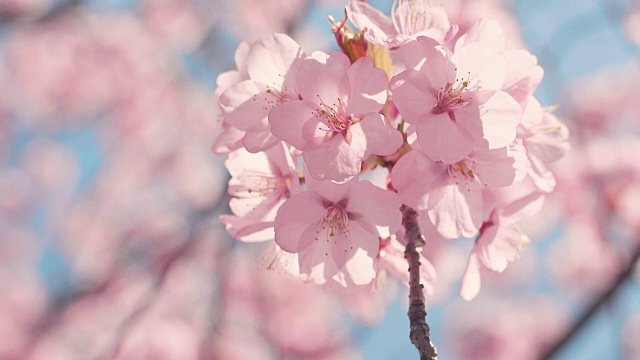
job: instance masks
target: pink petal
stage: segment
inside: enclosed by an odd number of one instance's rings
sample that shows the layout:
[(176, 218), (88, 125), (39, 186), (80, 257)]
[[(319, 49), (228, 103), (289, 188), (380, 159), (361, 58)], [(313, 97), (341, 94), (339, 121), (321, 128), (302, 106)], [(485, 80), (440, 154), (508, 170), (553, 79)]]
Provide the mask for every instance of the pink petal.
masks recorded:
[(247, 132), (244, 137), (242, 141), (243, 146), (250, 152), (255, 153), (267, 150), (279, 143), (279, 139), (274, 136), (268, 131), (261, 132)]
[(221, 222), (225, 224), (227, 232), (234, 238), (246, 242), (260, 242), (274, 239), (274, 235), (273, 222), (267, 222), (257, 221), (254, 219), (243, 218), (231, 215), (221, 215), (220, 218)]
[(296, 164), (291, 154), (289, 146), (282, 142), (277, 143), (279, 144), (266, 151), (273, 172), (278, 176), (287, 177), (290, 182), (289, 188), (292, 194), (298, 194), (300, 186), (298, 175), (296, 168)]
[(266, 123), (267, 116), (272, 107), (268, 102), (267, 94), (262, 92), (260, 88), (251, 80), (246, 80), (233, 85), (224, 91), (221, 95), (219, 101), (224, 118), (230, 125), (241, 130), (248, 130), (264, 122), (263, 129), (268, 129), (268, 123)]
[(459, 293), (461, 297), (467, 301), (469, 301), (476, 297), (479, 292), (481, 284), (480, 275), (480, 264), (477, 257), (475, 253), (471, 253), (468, 264), (462, 279), (461, 287)]
[(415, 123), (424, 115), (432, 112), (437, 103), (437, 99), (432, 92), (429, 78), (422, 73), (412, 69), (408, 69), (392, 78), (390, 84), (390, 89), (393, 95), (393, 101), (400, 112), (404, 120), (411, 123)]
[(477, 150), (471, 156), (475, 164), (475, 174), (483, 185), (488, 186), (504, 187), (513, 184), (516, 174), (516, 170), (514, 167), (514, 159), (508, 156), (507, 148), (500, 148), (502, 149), (488, 150)]
[(428, 247), (431, 251), (422, 251), (427, 254), (435, 252), (434, 248), (437, 249), (442, 242), (447, 239), (440, 234), (435, 226), (429, 217), (427, 211), (418, 211), (418, 223), (422, 232), (426, 239), (427, 243), (432, 244), (432, 245)]
[(484, 46), (491, 49), (494, 52), (501, 52), (503, 51), (506, 39), (501, 25), (497, 21), (490, 19), (482, 18), (472, 25), (472, 27), (456, 41), (454, 52), (457, 52), (464, 47), (476, 43), (480, 43)]
[(504, 206), (501, 215), (509, 219), (514, 222), (520, 221), (534, 215), (540, 211), (544, 203), (544, 193), (535, 192), (523, 197)]
[(401, 244), (401, 243), (393, 237), (388, 244), (384, 248), (380, 250), (380, 256), (379, 261), (381, 266), (397, 278), (404, 284), (408, 284), (409, 282), (408, 262), (404, 257), (405, 246)]
[(505, 147), (514, 141), (516, 136), (516, 128), (522, 117), (522, 111), (520, 105), (509, 95), (502, 91), (497, 91), (481, 108), (481, 116), (484, 134), (484, 138), (488, 141), (489, 149), (495, 149)]
[(360, 173), (360, 163), (364, 156), (365, 152), (365, 140), (358, 137), (352, 140), (350, 145), (346, 142), (342, 134), (336, 134), (332, 138), (313, 150), (304, 150), (303, 157), (310, 174), (318, 180), (330, 180), (336, 182), (343, 182), (347, 181)]
[(428, 209), (429, 191), (431, 190), (433, 181), (441, 174), (446, 172), (446, 168), (414, 150), (404, 155), (396, 164), (393, 168), (391, 176), (393, 186), (397, 191), (404, 204), (416, 210)]
[(509, 263), (515, 261), (520, 255), (524, 249), (525, 244), (529, 244), (529, 239), (524, 235), (516, 224), (512, 223), (499, 223), (486, 229), (478, 239), (476, 245), (476, 252), (481, 263), (490, 270), (501, 272), (505, 270)]
[(356, 222), (350, 221), (349, 225), (350, 235), (349, 242), (342, 246), (334, 246), (334, 258), (339, 267), (343, 267), (347, 274), (356, 285), (361, 285), (370, 283), (377, 276), (373, 264), (379, 250), (379, 240), (377, 236), (366, 231)]
[(305, 182), (309, 190), (319, 193), (323, 198), (328, 200), (333, 203), (337, 203), (346, 198), (350, 188), (350, 184), (358, 181), (356, 177), (347, 182), (341, 184), (329, 181), (318, 180), (311, 176), (310, 177), (308, 169), (305, 163), (304, 174), (305, 172)]
[(394, 26), (400, 34), (407, 38), (415, 37), (421, 34), (429, 34), (438, 41), (442, 41), (445, 33), (449, 30), (450, 25), (445, 11), (441, 8), (437, 7), (433, 7), (425, 1), (420, 1), (416, 3), (416, 1), (400, 1), (394, 3), (392, 11), (392, 19)]
[(544, 113), (542, 118), (543, 120), (539, 125), (531, 129), (532, 135), (524, 139), (525, 146), (530, 157), (534, 157), (545, 163), (551, 163), (558, 160), (566, 154), (569, 150), (569, 132), (566, 126), (559, 121), (553, 114)]
[(212, 144), (211, 149), (215, 155), (222, 155), (238, 149), (242, 147), (242, 139), (246, 132), (237, 129), (228, 125), (225, 126), (225, 122), (223, 122), (223, 130), (218, 135)]
[(262, 269), (272, 270), (279, 274), (282, 273), (287, 273), (300, 278), (300, 272), (298, 262), (298, 255), (283, 251), (275, 242), (269, 242), (267, 247), (260, 257), (259, 264), (259, 268)]
[(271, 193), (266, 196), (261, 196), (237, 198), (232, 198), (229, 203), (232, 211), (236, 216), (251, 218), (257, 221), (273, 221), (278, 208), (286, 199), (283, 193)]
[(249, 76), (247, 72), (247, 63), (246, 63), (249, 53), (251, 46), (248, 42), (241, 42), (238, 46), (234, 55), (234, 59), (240, 76), (244, 78), (248, 78)]
[(301, 250), (298, 256), (298, 261), (300, 269), (303, 279), (312, 281), (317, 284), (324, 284), (336, 274), (339, 270), (331, 254), (331, 243), (324, 241), (315, 241), (316, 233), (316, 227), (310, 225), (303, 235), (306, 238), (313, 239), (313, 244)]
[(353, 22), (360, 31), (362, 31), (366, 28), (365, 38), (371, 43), (384, 46), (388, 37), (397, 34), (390, 18), (380, 11), (365, 2), (356, 0), (352, 0), (346, 7), (349, 19)]
[[(428, 213), (429, 217), (442, 236), (449, 239), (457, 238), (461, 236), (470, 237), (474, 236), (478, 231), (482, 223), (482, 198), (480, 185), (474, 182), (456, 184), (451, 183), (441, 186), (434, 190), (429, 200), (429, 208)], [(443, 177), (442, 181), (452, 181)]]
[(247, 79), (242, 77), (239, 71), (234, 70), (220, 73), (216, 80), (216, 89), (214, 95), (217, 101), (220, 96), (226, 89), (235, 84)]
[(376, 227), (377, 231), (375, 235), (382, 237), (387, 237), (399, 230), (402, 216), (400, 210), (401, 203), (400, 199), (395, 193), (381, 189), (366, 181), (359, 181), (352, 184), (349, 190), (349, 201), (347, 207), (347, 212), (359, 215), (358, 220), (366, 222)]
[(464, 127), (460, 126), (450, 118), (448, 114), (444, 113), (439, 115), (431, 114), (423, 117), (417, 125), (417, 130), (418, 140), (423, 150), (428, 156), (434, 160), (443, 162), (447, 164), (453, 164), (463, 159), (473, 151), (473, 139), (469, 133)]
[(325, 104), (328, 106), (338, 105), (338, 99), (345, 97), (351, 92), (347, 70), (350, 65), (348, 58), (342, 53), (335, 53), (328, 54), (317, 51), (309, 58), (303, 61), (298, 74), (297, 81), (302, 99), (310, 101), (320, 105)]
[[(523, 129), (529, 130), (542, 123), (544, 115), (544, 111), (540, 103), (536, 98), (532, 98), (527, 102), (527, 106), (525, 107), (523, 112), (521, 124)], [(523, 136), (529, 135), (528, 133)]]
[(431, 85), (429, 85), (432, 90), (436, 90), (441, 87), (443, 87), (449, 82), (453, 83), (456, 78), (456, 66), (452, 63), (450, 58), (445, 54), (440, 44), (436, 41), (430, 38), (424, 37), (419, 37), (416, 41), (408, 43), (401, 48), (401, 56), (406, 68), (418, 70), (427, 76)]
[(538, 159), (531, 156), (529, 164), (530, 167), (527, 173), (532, 179), (537, 187), (542, 191), (546, 193), (550, 193), (555, 189), (556, 185), (556, 180), (554, 175), (552, 171), (548, 168), (546, 164)]
[(340, 269), (344, 267), (349, 259), (356, 253), (358, 249), (362, 249), (366, 251), (371, 259), (371, 268), (373, 265), (373, 259), (377, 254), (379, 243), (377, 236), (365, 231), (357, 222), (349, 221), (348, 227), (348, 231), (344, 231), (336, 228), (331, 232), (328, 228), (320, 231), (319, 243), (325, 242), (330, 245), (330, 255), (338, 268)]
[(274, 34), (269, 37), (259, 40), (252, 44), (247, 57), (247, 70), (251, 79), (255, 81), (270, 87), (274, 87), (279, 91), (282, 83), (291, 90), (295, 92), (295, 77), (298, 69), (299, 63), (305, 55), (300, 46), (286, 34)]
[(370, 284), (377, 276), (374, 266), (374, 258), (367, 252), (361, 248), (357, 248), (350, 258), (345, 264), (343, 270), (354, 285), (363, 285)]
[(373, 112), (375, 113), (381, 110), (387, 99), (388, 79), (386, 73), (381, 69), (374, 67), (373, 60), (369, 57), (362, 57), (355, 62), (347, 71), (350, 84), (350, 92), (347, 107), (347, 113), (359, 116)]
[[(473, 140), (474, 147), (486, 147), (486, 140), (483, 139), (483, 135), (484, 137), (482, 122), (480, 115), (480, 109), (472, 102), (471, 104), (455, 111), (455, 115), (456, 123), (468, 132)], [(493, 93), (489, 96), (493, 95)]]
[(269, 122), (272, 134), (279, 139), (288, 143), (300, 150), (304, 149), (306, 145), (308, 136), (304, 136), (304, 128), (307, 123), (316, 124), (320, 124), (313, 114), (316, 110), (315, 104), (309, 101), (297, 100), (292, 100), (286, 102), (275, 108), (269, 114)]
[(544, 70), (537, 63), (537, 57), (525, 50), (514, 50), (503, 53), (507, 62), (507, 76), (503, 85), (503, 90), (507, 92), (516, 99), (519, 103), (523, 104), (528, 100), (538, 87), (542, 80), (544, 75)]
[(487, 47), (482, 43), (473, 43), (455, 52), (452, 58), (453, 63), (456, 65), (458, 77), (467, 78), (471, 87), (478, 85), (482, 90), (499, 90), (502, 86), (506, 78), (507, 69), (506, 66), (506, 61), (503, 56)]
[(317, 224), (325, 216), (325, 209), (322, 205), (322, 199), (316, 192), (304, 192), (294, 196), (289, 199), (279, 208), (274, 222), (275, 236), (275, 242), (284, 250), (291, 253), (299, 252), (301, 250), (300, 245), (301, 242), (306, 246), (310, 245), (310, 239), (306, 238), (302, 238), (303, 233), (312, 225)]
[(396, 129), (391, 126), (383, 115), (375, 113), (371, 113), (364, 116), (359, 123), (351, 127), (352, 137), (358, 140), (362, 139), (366, 148), (365, 154), (363, 155), (363, 159), (371, 155), (389, 155), (395, 153), (398, 148), (402, 145), (403, 141), (402, 134)]

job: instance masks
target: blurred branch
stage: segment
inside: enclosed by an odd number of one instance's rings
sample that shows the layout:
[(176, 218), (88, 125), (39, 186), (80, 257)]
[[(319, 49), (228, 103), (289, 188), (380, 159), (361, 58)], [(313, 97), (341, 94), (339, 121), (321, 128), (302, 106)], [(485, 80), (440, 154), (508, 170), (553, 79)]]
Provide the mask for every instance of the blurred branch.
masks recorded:
[(304, 2), (304, 6), (301, 11), (299, 15), (295, 17), (292, 21), (288, 23), (285, 29), (285, 34), (291, 35), (300, 28), (304, 21), (310, 13), (312, 9), (316, 4), (316, 0), (309, 0)]
[(615, 282), (598, 297), (592, 301), (585, 311), (576, 321), (563, 337), (558, 340), (540, 359), (545, 360), (550, 360), (566, 345), (571, 342), (574, 338), (599, 310), (602, 306), (610, 302), (614, 297), (618, 291), (627, 281), (631, 279), (634, 273), (635, 266), (639, 263), (640, 257), (640, 246), (637, 246), (635, 249), (627, 266), (618, 276)]
[(26, 19), (29, 22), (45, 22), (55, 18), (71, 11), (83, 5), (83, 0), (68, 0), (54, 6), (47, 11), (34, 18), (27, 16), (23, 14), (14, 14), (0, 13), (0, 24), (12, 23), (12, 22)]
[(409, 297), (410, 301), (409, 305), (408, 314), (410, 322), (410, 337), (411, 341), (419, 351), (421, 360), (433, 360), (437, 359), (437, 349), (430, 339), (430, 328), (426, 321), (426, 311), (424, 293), (423, 291), (424, 285), (420, 283), (420, 254), (425, 243), (425, 239), (420, 230), (417, 220), (417, 212), (403, 204), (402, 209), (403, 218), (402, 223), (406, 231), (407, 244), (404, 255), (409, 264), (409, 272), (410, 276), (409, 283), (410, 292)]
[(230, 201), (227, 194), (214, 207), (200, 211), (193, 216), (193, 220), (189, 229), (189, 236), (185, 242), (161, 261), (152, 286), (148, 293), (144, 297), (135, 307), (121, 325), (115, 336), (116, 339), (112, 348), (110, 358), (117, 358), (124, 341), (137, 322), (154, 303), (157, 297), (164, 285), (171, 270), (181, 259), (185, 258), (197, 243), (200, 227), (204, 223)]
[[(157, 295), (163, 286), (170, 271), (179, 260), (185, 257), (197, 242), (199, 231), (204, 223), (228, 207), (229, 195), (225, 194), (213, 207), (202, 210), (192, 214), (189, 229), (189, 234), (184, 243), (170, 253), (165, 255), (156, 265), (153, 284), (149, 290), (122, 323), (115, 336), (116, 340), (111, 350), (113, 357), (120, 351), (121, 344), (136, 322), (153, 303)], [(76, 292), (61, 299), (47, 311), (41, 322), (34, 328), (27, 351), (32, 351), (43, 338), (62, 321), (67, 309), (88, 298), (100, 296), (108, 292), (112, 285), (118, 281), (122, 276), (127, 276), (126, 271), (115, 272), (101, 282), (90, 287)]]
[(46, 21), (56, 17), (73, 10), (79, 6), (83, 5), (83, 0), (69, 0), (64, 2), (58, 6), (56, 6), (39, 18), (38, 21)]

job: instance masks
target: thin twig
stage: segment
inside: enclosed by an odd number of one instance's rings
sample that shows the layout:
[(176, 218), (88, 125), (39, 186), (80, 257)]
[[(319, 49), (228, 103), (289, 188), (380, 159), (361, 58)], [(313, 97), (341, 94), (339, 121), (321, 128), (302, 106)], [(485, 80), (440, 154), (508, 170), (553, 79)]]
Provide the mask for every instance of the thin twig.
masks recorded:
[(437, 349), (430, 339), (430, 328), (426, 321), (426, 311), (425, 300), (423, 290), (424, 286), (420, 281), (420, 254), (425, 243), (425, 239), (420, 230), (417, 220), (417, 214), (415, 210), (403, 205), (402, 210), (403, 217), (402, 222), (406, 232), (407, 244), (404, 255), (409, 264), (409, 272), (410, 276), (409, 283), (410, 292), (409, 296), (410, 302), (409, 304), (408, 315), (410, 322), (410, 337), (411, 341), (419, 351), (421, 360), (437, 360)]

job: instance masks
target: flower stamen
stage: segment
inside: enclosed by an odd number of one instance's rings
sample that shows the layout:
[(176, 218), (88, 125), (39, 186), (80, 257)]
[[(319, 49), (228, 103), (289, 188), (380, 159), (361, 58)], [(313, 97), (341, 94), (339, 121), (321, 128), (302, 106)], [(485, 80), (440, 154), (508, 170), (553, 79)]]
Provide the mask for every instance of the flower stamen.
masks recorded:
[[(438, 114), (447, 113), (451, 116), (454, 111), (462, 108), (468, 105), (471, 99), (468, 94), (468, 91), (471, 90), (469, 81), (470, 73), (468, 79), (457, 79), (453, 84), (448, 82), (444, 88), (440, 88), (437, 94), (438, 103), (434, 107), (432, 111), (433, 114)], [(451, 120), (455, 120), (454, 116)], [(473, 90), (475, 90), (475, 86)]]

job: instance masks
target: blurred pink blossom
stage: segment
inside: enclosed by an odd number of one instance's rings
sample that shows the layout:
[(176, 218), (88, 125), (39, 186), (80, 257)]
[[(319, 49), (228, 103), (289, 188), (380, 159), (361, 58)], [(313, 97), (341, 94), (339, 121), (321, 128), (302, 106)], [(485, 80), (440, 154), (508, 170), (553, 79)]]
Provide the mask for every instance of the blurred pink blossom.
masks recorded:
[(453, 306), (447, 313), (450, 320), (447, 324), (449, 339), (456, 339), (456, 346), (450, 346), (456, 353), (459, 358), (466, 359), (489, 360), (506, 360), (516, 358), (524, 360), (531, 360), (538, 359), (551, 344), (563, 333), (567, 320), (564, 314), (565, 310), (554, 300), (542, 297), (534, 297), (530, 299), (503, 300), (491, 299), (475, 302), (473, 307), (459, 304)]

